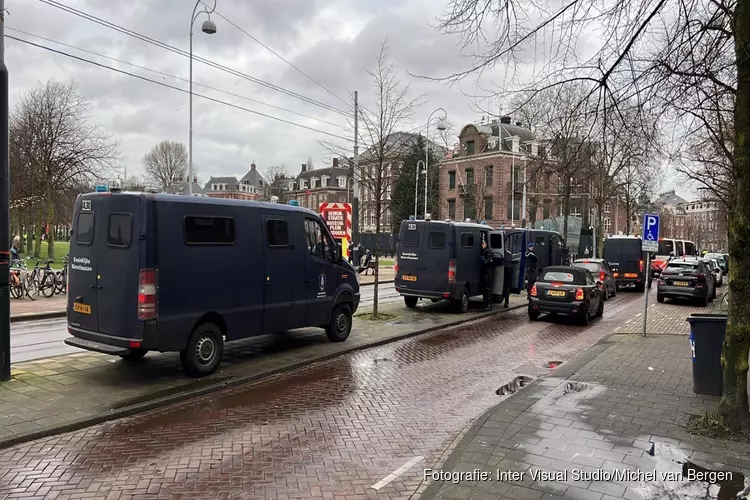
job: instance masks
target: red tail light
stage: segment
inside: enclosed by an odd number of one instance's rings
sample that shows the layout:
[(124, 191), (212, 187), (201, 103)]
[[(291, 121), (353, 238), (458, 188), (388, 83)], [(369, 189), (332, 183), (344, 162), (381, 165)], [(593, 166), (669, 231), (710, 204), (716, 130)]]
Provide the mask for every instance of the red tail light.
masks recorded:
[(448, 276), (448, 280), (449, 284), (455, 284), (456, 280), (456, 263), (455, 259), (450, 259), (449, 263)]
[(645, 261), (641, 260), (639, 262), (639, 268), (640, 272), (643, 272), (644, 270), (644, 262)]
[(599, 276), (599, 281), (604, 282), (606, 278), (606, 273), (604, 271), (600, 271)]
[(537, 295), (537, 288), (536, 284), (534, 284), (531, 289), (530, 292), (530, 296), (536, 297)]
[(575, 300), (584, 300), (584, 291), (582, 288), (578, 288), (576, 291)]
[(139, 276), (138, 301), (138, 318), (141, 320), (147, 320), (156, 318), (158, 314), (157, 295), (157, 278), (155, 269), (145, 269), (140, 271)]
[(697, 279), (702, 282), (706, 280), (706, 276), (703, 274), (698, 274)]

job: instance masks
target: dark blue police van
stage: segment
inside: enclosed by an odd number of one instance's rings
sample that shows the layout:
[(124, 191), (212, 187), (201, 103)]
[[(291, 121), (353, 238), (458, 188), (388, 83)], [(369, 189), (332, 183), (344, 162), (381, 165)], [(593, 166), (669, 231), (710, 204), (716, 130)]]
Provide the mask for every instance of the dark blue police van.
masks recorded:
[(64, 341), (69, 345), (137, 361), (149, 351), (169, 352), (178, 351), (185, 371), (193, 377), (214, 373), (221, 359), (225, 341), (313, 326), (323, 328), (331, 342), (345, 341), (351, 331), (353, 315), (359, 305), (360, 295), (357, 272), (341, 255), (341, 249), (318, 214), (306, 209), (281, 204), (148, 193), (111, 192), (80, 194), (76, 200), (70, 248), (67, 315), (70, 337)]

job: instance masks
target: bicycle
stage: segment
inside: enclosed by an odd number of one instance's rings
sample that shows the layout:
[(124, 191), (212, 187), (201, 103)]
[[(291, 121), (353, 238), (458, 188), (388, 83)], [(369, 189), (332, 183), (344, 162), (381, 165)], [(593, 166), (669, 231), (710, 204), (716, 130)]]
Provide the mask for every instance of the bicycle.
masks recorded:
[(726, 291), (722, 294), (720, 305), (720, 308), (722, 312), (728, 312), (729, 310), (729, 304), (731, 289), (731, 282), (727, 287)]
[(10, 270), (10, 294), (13, 298), (18, 299), (22, 298), (24, 294), (24, 288), (22, 279), (22, 275), (23, 269), (21, 266), (20, 261), (17, 260), (12, 263)]
[(50, 298), (55, 294), (56, 286), (56, 280), (55, 271), (52, 269), (50, 264), (55, 261), (52, 259), (46, 259), (43, 266), (41, 265), (41, 261), (39, 258), (32, 272), (32, 279), (36, 280), (40, 291), (45, 298)]
[(63, 266), (62, 270), (55, 273), (55, 294), (65, 294), (67, 291), (67, 281), (68, 263), (69, 255), (65, 255), (61, 260)]
[(20, 281), (21, 291), (19, 298), (23, 297), (23, 295), (28, 296), (33, 302), (37, 299), (39, 291), (38, 283), (36, 280), (28, 270), (28, 263), (31, 257), (27, 257), (16, 262), (17, 266), (16, 267), (18, 276)]

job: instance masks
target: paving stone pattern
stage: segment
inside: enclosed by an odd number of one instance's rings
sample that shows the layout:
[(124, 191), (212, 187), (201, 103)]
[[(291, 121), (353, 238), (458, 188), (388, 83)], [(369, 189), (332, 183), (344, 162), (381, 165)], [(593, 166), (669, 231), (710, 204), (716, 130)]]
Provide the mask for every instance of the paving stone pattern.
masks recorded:
[[(356, 347), (362, 347), (404, 335), (417, 330), (440, 326), (463, 319), (450, 311), (447, 303), (421, 304), (416, 310), (408, 310), (401, 301), (382, 306), (381, 312), (399, 315), (393, 321), (375, 322), (355, 319), (353, 331), (344, 343), (330, 343), (321, 329), (314, 328), (254, 338), (227, 344), (220, 369), (214, 375), (198, 380), (184, 376), (177, 353), (150, 353), (141, 361), (134, 363), (126, 362), (117, 357), (85, 351), (78, 353), (37, 360), (13, 365), (11, 381), (0, 384), (0, 440), (63, 425), (130, 405), (201, 388), (209, 384), (273, 371), (298, 362), (311, 361)], [(468, 318), (485, 316), (480, 303), (474, 303)], [(514, 297), (513, 306), (526, 303), (521, 297)]]
[[(668, 300), (661, 304), (656, 301), (655, 286), (649, 295), (649, 307), (646, 330), (647, 334), (669, 334), (688, 335), (690, 329), (686, 318), (695, 313), (719, 313), (719, 298), (707, 307), (697, 306), (689, 302)], [(640, 299), (636, 315), (631, 318), (614, 330), (614, 333), (643, 333), (643, 312), (644, 302), (642, 293)], [(621, 290), (618, 295), (625, 293), (635, 293)], [(716, 293), (721, 297), (722, 289)]]
[(67, 295), (57, 295), (50, 298), (39, 297), (35, 302), (27, 298), (17, 299), (11, 299), (10, 303), (11, 307), (11, 316), (26, 316), (32, 314), (55, 312), (64, 311), (66, 307)]
[[(687, 433), (684, 427), (687, 416), (711, 409), (718, 399), (692, 393), (692, 371), (689, 346), (684, 338), (670, 335), (645, 337), (617, 334), (602, 346), (603, 352), (569, 378), (554, 375), (535, 383), (498, 405), (475, 434), (468, 435), (445, 464), (445, 471), (470, 471), (476, 468), (495, 474), (498, 469), (526, 472), (522, 481), (463, 481), (458, 483), (434, 482), (424, 492), (422, 499), (461, 499), (490, 498), (503, 500), (568, 498), (573, 499), (611, 500), (616, 498), (639, 499), (702, 499), (709, 486), (703, 483), (626, 480), (618, 481), (575, 480), (572, 470), (682, 471), (682, 462), (689, 460), (709, 469), (749, 473), (750, 469), (750, 446), (694, 436)], [(532, 470), (567, 471), (567, 479), (556, 481), (533, 481), (530, 474)], [(734, 498), (734, 491), (718, 498)], [(565, 391), (576, 386), (580, 391)], [(653, 443), (653, 457), (649, 452)]]
[[(518, 373), (539, 376), (550, 372), (542, 366), (550, 359), (565, 360), (600, 340), (632, 313), (627, 296), (609, 303), (604, 319), (585, 327), (558, 322), (529, 322), (524, 309), (374, 348), (252, 384), (135, 417), (25, 444), (0, 452), (0, 497), (13, 498), (54, 495), (58, 498), (219, 498), (330, 499), (408, 499), (423, 482), (422, 468), (437, 463), (465, 426), (499, 400), (494, 391)], [(416, 457), (425, 458), (376, 491), (373, 486)]]

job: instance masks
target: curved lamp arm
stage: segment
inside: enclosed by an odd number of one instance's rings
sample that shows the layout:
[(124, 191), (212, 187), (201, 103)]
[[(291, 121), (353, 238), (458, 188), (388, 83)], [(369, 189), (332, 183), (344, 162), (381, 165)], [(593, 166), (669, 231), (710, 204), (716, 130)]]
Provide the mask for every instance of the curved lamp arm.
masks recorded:
[[(210, 15), (216, 10), (217, 0), (213, 0), (213, 6), (209, 9), (205, 2), (202, 0), (197, 0), (192, 13), (190, 31), (192, 35), (192, 32), (194, 23), (198, 16), (204, 13), (210, 18)], [(200, 11), (197, 11), (199, 4), (204, 4), (204, 9)]]

